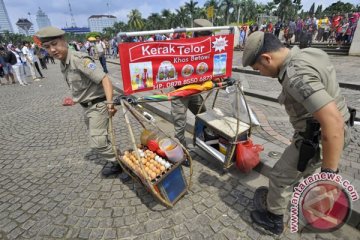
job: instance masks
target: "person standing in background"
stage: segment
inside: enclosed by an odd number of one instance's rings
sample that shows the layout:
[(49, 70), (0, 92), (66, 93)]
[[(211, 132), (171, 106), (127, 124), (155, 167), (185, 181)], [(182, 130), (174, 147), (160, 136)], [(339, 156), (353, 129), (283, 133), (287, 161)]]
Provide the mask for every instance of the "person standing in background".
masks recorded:
[(96, 37), (95, 49), (98, 56), (98, 58), (102, 66), (104, 72), (107, 73), (108, 73), (107, 67), (106, 64), (106, 55), (105, 57), (106, 46), (104, 42), (99, 38), (101, 37)]
[[(24, 57), (25, 61), (23, 61), (25, 67), (27, 67), (31, 70), (30, 71), (32, 78), (33, 81), (39, 81), (41, 80), (37, 77), (36, 76), (34, 66), (34, 54), (32, 50), (30, 48), (30, 43), (25, 41), (23, 43), (22, 53)], [(40, 76), (42, 77), (42, 73)], [(38, 71), (40, 71), (39, 69)]]
[(21, 86), (25, 86), (28, 85), (27, 80), (26, 82), (26, 77), (23, 72), (22, 69), (23, 66), (21, 58), (18, 51), (16, 51), (16, 49), (14, 45), (12, 44), (10, 44), (7, 46), (10, 51), (15, 55), (17, 62), (13, 65), (12, 66), (13, 69), (15, 74), (18, 81)]

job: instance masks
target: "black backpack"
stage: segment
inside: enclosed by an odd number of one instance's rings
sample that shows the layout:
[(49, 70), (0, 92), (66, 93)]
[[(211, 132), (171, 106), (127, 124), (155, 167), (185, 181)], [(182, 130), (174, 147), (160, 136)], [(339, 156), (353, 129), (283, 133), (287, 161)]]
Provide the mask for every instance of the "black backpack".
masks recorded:
[(11, 65), (15, 65), (17, 63), (17, 59), (14, 53), (10, 51), (8, 51), (7, 57), (5, 61), (11, 64)]

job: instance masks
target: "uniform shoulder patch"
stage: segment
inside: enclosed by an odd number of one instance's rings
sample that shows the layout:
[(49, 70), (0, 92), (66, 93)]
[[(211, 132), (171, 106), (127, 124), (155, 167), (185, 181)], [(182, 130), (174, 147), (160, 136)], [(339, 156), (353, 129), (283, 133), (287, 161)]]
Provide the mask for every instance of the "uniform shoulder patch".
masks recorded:
[(85, 58), (83, 64), (84, 62), (84, 67), (88, 68), (92, 70), (95, 70), (96, 69), (96, 65), (91, 59), (87, 58)]

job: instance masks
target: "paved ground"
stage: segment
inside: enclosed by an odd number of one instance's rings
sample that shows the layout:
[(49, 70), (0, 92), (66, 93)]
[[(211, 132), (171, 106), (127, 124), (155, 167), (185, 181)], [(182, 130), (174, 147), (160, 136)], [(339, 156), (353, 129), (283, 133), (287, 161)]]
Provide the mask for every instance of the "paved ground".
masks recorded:
[[(49, 65), (49, 70), (43, 72), (47, 79), (24, 88), (18, 85), (0, 86), (0, 125), (0, 239), (218, 239), (273, 239), (273, 236), (265, 235), (261, 230), (253, 228), (248, 212), (253, 209), (252, 200), (254, 189), (261, 185), (267, 185), (267, 179), (255, 172), (243, 175), (234, 169), (227, 175), (219, 176), (219, 166), (200, 151), (193, 152), (194, 165), (193, 188), (173, 209), (167, 209), (155, 202), (151, 195), (139, 184), (124, 184), (118, 179), (103, 179), (99, 174), (105, 162), (89, 150), (87, 143), (87, 132), (83, 123), (82, 110), (80, 106), (65, 107), (61, 105), (62, 99), (70, 94), (57, 65)], [(359, 232), (345, 225), (341, 230), (334, 233), (316, 234), (304, 233), (300, 234), (290, 234), (288, 230), (282, 235), (280, 239), (360, 239)], [(128, 133), (123, 123), (120, 111), (115, 120), (117, 141), (122, 149), (128, 148)], [(108, 65), (115, 85), (119, 79), (119, 67), (115, 65)], [(157, 119), (162, 128), (171, 133), (172, 127), (168, 122)], [(139, 134), (140, 127), (132, 120), (134, 131)]]

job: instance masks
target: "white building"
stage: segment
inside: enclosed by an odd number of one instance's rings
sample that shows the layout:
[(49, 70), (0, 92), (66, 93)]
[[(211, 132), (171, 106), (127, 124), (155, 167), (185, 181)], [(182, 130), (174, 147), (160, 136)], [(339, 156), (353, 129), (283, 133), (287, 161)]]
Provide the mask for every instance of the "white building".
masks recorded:
[(0, 33), (3, 33), (4, 31), (8, 31), (12, 33), (13, 33), (13, 29), (7, 12), (5, 5), (3, 0), (0, 0)]
[(39, 10), (37, 12), (36, 17), (36, 21), (39, 29), (43, 28), (44, 27), (51, 26), (51, 24), (50, 20), (45, 12), (42, 11), (40, 7), (39, 6)]
[(113, 27), (114, 23), (118, 20), (117, 19), (115, 16), (109, 15), (93, 15), (88, 18), (88, 22), (89, 26), (91, 32), (102, 32), (104, 28), (109, 27)]

